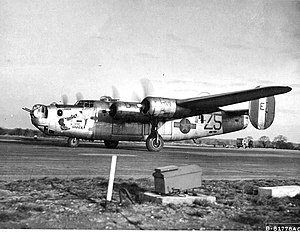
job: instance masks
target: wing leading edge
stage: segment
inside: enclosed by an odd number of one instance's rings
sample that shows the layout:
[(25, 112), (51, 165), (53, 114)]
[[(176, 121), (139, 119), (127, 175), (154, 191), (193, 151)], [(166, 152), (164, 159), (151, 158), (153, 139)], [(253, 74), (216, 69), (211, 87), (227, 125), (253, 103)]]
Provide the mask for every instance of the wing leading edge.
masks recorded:
[(249, 101), (280, 94), (286, 93), (292, 90), (292, 88), (287, 86), (270, 86), (266, 87), (258, 87), (254, 89), (239, 91), (219, 94), (201, 97), (185, 99), (176, 100), (176, 104), (181, 107), (196, 110), (211, 111), (210, 109), (214, 109), (216, 108), (234, 104)]

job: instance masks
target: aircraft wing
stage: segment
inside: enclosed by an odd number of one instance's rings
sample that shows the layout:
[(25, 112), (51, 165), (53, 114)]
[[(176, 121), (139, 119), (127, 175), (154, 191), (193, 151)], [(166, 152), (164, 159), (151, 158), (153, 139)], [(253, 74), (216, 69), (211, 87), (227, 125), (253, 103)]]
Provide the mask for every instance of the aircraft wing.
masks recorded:
[(287, 86), (270, 86), (266, 87), (258, 87), (254, 89), (239, 91), (219, 94), (199, 97), (194, 98), (182, 99), (177, 99), (176, 104), (181, 107), (195, 110), (199, 110), (203, 113), (208, 113), (212, 112), (212, 109), (218, 109), (216, 108), (239, 103), (254, 100), (266, 97), (285, 93), (291, 91), (291, 88)]
[(206, 114), (216, 112), (221, 110), (220, 107), (248, 101), (250, 101), (285, 93), (290, 91), (292, 88), (285, 86), (272, 86), (268, 87), (258, 87), (254, 89), (233, 92), (193, 98), (181, 99), (175, 99), (156, 97), (145, 97), (142, 102), (137, 104), (136, 102), (116, 102), (111, 105), (109, 113), (113, 119), (128, 122), (148, 122), (156, 118), (163, 121), (189, 117), (202, 114)]

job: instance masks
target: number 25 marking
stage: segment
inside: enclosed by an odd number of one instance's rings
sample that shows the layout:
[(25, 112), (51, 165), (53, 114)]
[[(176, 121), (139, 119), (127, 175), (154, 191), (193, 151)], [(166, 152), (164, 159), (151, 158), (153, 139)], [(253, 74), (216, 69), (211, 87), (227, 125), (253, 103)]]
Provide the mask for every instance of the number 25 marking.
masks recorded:
[[(220, 130), (222, 127), (222, 121), (218, 120), (217, 117), (218, 116), (219, 116), (221, 115), (211, 114), (207, 122), (204, 127), (204, 129), (209, 130)], [(213, 124), (211, 126), (210, 124), (213, 120)]]

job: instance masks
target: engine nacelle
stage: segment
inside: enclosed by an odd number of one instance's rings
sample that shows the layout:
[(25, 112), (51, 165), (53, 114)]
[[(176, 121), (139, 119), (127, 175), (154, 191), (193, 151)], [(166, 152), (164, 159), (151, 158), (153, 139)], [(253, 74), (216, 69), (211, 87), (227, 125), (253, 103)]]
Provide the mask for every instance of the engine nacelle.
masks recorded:
[(119, 120), (123, 122), (149, 122), (150, 120), (149, 116), (145, 115), (142, 113), (141, 112), (141, 104), (132, 102), (115, 102), (110, 106), (110, 110), (109, 113), (112, 118), (116, 120)]
[(275, 115), (275, 99), (274, 95), (269, 97), (263, 98), (251, 101), (250, 100), (249, 115), (251, 124), (256, 128), (260, 130), (267, 129), (273, 123)]
[(224, 133), (228, 133), (241, 130), (246, 128), (247, 127), (249, 122), (248, 119), (248, 115), (242, 115), (236, 114), (236, 115), (233, 113), (223, 112), (222, 116), (223, 132)]
[(176, 104), (176, 100), (174, 99), (163, 98), (157, 97), (146, 97), (142, 102), (142, 112), (146, 115), (153, 117), (167, 118), (171, 117), (175, 114), (177, 105)]

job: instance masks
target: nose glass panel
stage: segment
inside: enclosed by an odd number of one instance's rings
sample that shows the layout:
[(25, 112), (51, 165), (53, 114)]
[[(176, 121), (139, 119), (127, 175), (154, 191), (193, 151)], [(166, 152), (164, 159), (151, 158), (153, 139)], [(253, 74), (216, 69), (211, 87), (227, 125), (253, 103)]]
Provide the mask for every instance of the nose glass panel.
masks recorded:
[(31, 115), (32, 118), (47, 118), (48, 116), (48, 110), (46, 106), (45, 105), (37, 104), (38, 105), (34, 105), (31, 112), (32, 112)]

